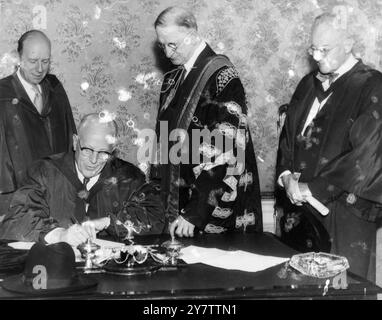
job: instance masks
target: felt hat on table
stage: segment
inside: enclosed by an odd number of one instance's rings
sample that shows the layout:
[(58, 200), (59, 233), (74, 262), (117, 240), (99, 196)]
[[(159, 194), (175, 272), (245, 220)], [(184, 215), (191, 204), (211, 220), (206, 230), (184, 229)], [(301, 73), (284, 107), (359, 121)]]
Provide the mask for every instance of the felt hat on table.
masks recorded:
[(96, 281), (83, 275), (77, 274), (75, 263), (75, 255), (71, 246), (64, 242), (47, 245), (38, 242), (32, 246), (27, 256), (23, 273), (6, 278), (0, 283), (3, 288), (9, 291), (31, 295), (41, 295), (65, 293), (82, 290), (94, 287), (98, 284)]

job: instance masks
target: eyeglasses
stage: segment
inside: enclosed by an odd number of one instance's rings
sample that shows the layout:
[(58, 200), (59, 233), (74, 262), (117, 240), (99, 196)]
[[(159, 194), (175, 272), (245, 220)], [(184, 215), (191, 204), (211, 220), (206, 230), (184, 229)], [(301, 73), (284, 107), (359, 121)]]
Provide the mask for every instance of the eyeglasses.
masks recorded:
[(337, 45), (332, 48), (317, 48), (313, 46), (309, 47), (308, 50), (309, 55), (313, 56), (316, 51), (317, 51), (324, 57), (326, 57), (330, 52), (331, 51), (337, 47), (339, 45)]
[(95, 152), (98, 156), (98, 160), (99, 159), (102, 161), (107, 161), (112, 155), (111, 153), (104, 151), (97, 151), (87, 147), (82, 147), (79, 139), (78, 142), (79, 146), (82, 154), (87, 157), (91, 157)]
[(157, 44), (160, 49), (164, 51), (167, 49), (165, 48), (167, 48), (172, 51), (171, 57), (177, 51), (181, 45), (185, 43), (185, 39), (190, 36), (189, 35), (188, 33), (178, 45), (176, 43), (172, 42), (165, 44), (158, 42)]

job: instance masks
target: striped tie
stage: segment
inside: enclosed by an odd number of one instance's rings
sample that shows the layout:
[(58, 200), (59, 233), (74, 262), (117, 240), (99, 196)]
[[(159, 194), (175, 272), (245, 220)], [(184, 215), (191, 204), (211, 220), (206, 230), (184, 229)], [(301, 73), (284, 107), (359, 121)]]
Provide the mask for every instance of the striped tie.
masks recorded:
[(43, 101), (41, 93), (37, 85), (32, 87), (35, 94), (34, 100), (33, 102), (38, 112), (41, 114), (43, 107)]

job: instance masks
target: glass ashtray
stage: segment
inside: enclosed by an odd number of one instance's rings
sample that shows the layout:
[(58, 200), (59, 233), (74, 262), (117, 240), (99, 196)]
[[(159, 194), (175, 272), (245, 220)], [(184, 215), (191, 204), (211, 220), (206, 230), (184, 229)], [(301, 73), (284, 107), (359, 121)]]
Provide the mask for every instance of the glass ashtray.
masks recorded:
[(293, 255), (289, 263), (290, 266), (305, 275), (320, 278), (328, 278), (333, 277), (349, 268), (349, 264), (346, 257), (336, 255), (320, 252), (319, 253), (313, 252)]

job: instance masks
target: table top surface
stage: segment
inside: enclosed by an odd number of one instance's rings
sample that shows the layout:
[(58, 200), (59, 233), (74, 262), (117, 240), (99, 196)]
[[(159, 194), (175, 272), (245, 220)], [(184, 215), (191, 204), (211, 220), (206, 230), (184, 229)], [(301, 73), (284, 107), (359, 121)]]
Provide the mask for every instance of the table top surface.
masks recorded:
[[(186, 265), (182, 264), (177, 268), (162, 268), (150, 274), (133, 275), (129, 276), (104, 273), (96, 273), (83, 275), (98, 281), (98, 285), (92, 289), (53, 296), (49, 295), (43, 297), (50, 299), (160, 299), (295, 299), (303, 298), (324, 299), (375, 299), (378, 293), (382, 293), (382, 289), (374, 284), (347, 271), (347, 289), (335, 289), (331, 281), (328, 292), (323, 296), (326, 279), (319, 279), (302, 275), (298, 272), (285, 272), (285, 263), (257, 272), (248, 272), (233, 270), (226, 270), (199, 263)], [(206, 234), (198, 235), (191, 239), (181, 239), (184, 245), (191, 245), (228, 250), (242, 250), (259, 254), (290, 258), (297, 252), (280, 242), (274, 235), (266, 233), (260, 234), (246, 234), (235, 233), (231, 234), (211, 235)], [(136, 237), (135, 242), (139, 244), (162, 244), (169, 236), (162, 236)], [(0, 287), (0, 299), (15, 299), (36, 298), (10, 292)], [(0, 274), (0, 279), (6, 278), (10, 274)]]

